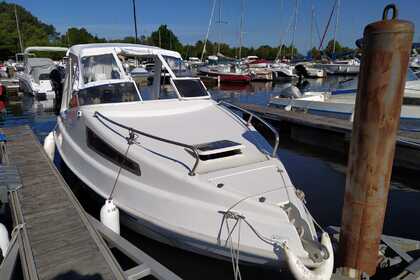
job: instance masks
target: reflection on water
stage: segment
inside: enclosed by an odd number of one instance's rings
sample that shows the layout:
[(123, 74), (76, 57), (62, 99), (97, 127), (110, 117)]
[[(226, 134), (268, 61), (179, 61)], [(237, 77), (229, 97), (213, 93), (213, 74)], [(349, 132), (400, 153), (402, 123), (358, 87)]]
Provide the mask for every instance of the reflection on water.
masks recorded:
[[(340, 224), (345, 182), (345, 166), (347, 160), (344, 156), (317, 148), (313, 148), (297, 143), (290, 139), (282, 137), (278, 154), (290, 175), (294, 184), (305, 192), (309, 210), (322, 226)], [(122, 235), (154, 257), (158, 259), (185, 279), (197, 279), (197, 275), (202, 279), (230, 279), (232, 275), (231, 264), (186, 252), (161, 244), (138, 235), (123, 227)], [(416, 224), (420, 217), (420, 184), (416, 175), (407, 173), (401, 174), (393, 174), (393, 181), (389, 199), (388, 209), (384, 229), (385, 233), (413, 239), (420, 239), (420, 233)], [(51, 107), (51, 103), (41, 101), (34, 101), (32, 97), (26, 96), (20, 101), (9, 102), (0, 119), (0, 126), (30, 125), (41, 141), (52, 130), (56, 122), (53, 112), (44, 109)], [(210, 89), (213, 97), (218, 100), (224, 99), (230, 102), (245, 102), (265, 105), (271, 97), (278, 95), (285, 88), (291, 83), (252, 83), (247, 85), (223, 85), (219, 88)], [(59, 158), (57, 162), (63, 173), (64, 177), (75, 192), (82, 204), (92, 215), (97, 216), (101, 205), (92, 199), (92, 193), (60, 163)], [(253, 267), (242, 267), (241, 271), (244, 279), (288, 279), (287, 275), (280, 276), (278, 272), (268, 271)], [(340, 81), (346, 80), (346, 77), (334, 77), (326, 80), (310, 80), (303, 90), (327, 90), (331, 88), (344, 87)]]

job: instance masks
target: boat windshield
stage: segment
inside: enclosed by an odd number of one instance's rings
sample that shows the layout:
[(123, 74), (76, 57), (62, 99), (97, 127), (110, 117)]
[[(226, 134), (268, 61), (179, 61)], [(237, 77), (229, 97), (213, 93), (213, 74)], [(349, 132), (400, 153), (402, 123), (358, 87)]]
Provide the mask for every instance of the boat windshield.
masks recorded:
[(187, 68), (184, 62), (181, 58), (178, 58), (170, 56), (163, 56), (166, 61), (173, 72), (177, 77), (188, 77), (192, 76), (192, 75), (191, 71)]
[(139, 96), (137, 91), (133, 82), (122, 82), (120, 83), (109, 83), (97, 86), (94, 86), (82, 89), (78, 93), (78, 101), (80, 106), (87, 105), (99, 104), (108, 103), (116, 103), (127, 102), (140, 101)]
[(103, 54), (101, 55), (86, 56), (81, 58), (82, 70), (82, 74), (84, 83), (87, 84), (92, 82), (108, 80), (119, 79), (121, 78), (121, 73), (117, 63), (113, 55), (111, 54)]
[(199, 79), (173, 79), (173, 81), (181, 97), (189, 98), (192, 97), (201, 97), (208, 96), (208, 94), (202, 83)]

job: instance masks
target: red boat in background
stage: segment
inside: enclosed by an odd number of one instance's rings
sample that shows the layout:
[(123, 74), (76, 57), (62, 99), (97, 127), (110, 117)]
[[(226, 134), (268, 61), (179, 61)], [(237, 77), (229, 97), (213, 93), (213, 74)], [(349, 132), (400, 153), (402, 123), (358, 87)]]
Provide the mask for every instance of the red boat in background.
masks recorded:
[(199, 75), (206, 76), (215, 77), (219, 77), (221, 84), (222, 82), (229, 83), (248, 83), (251, 81), (251, 77), (249, 73), (241, 70), (236, 69), (236, 67), (228, 66), (223, 67), (223, 68), (218, 65), (218, 66), (213, 67), (207, 66), (200, 67), (198, 70)]
[(270, 66), (271, 62), (267, 60), (263, 59), (256, 59), (247, 63), (250, 68), (268, 68)]

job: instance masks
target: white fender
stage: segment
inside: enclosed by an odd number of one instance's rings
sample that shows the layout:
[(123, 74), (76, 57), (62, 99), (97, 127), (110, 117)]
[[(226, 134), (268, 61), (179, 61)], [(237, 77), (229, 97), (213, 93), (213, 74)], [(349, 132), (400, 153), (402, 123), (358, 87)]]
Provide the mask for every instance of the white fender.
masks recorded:
[(287, 111), (291, 111), (293, 105), (293, 101), (290, 101), (290, 103), (284, 107), (284, 110)]
[(44, 140), (44, 146), (43, 144), (44, 149), (48, 156), (51, 161), (53, 161), (54, 160), (55, 148), (54, 134), (52, 130)]
[(8, 232), (5, 226), (1, 223), (0, 224), (0, 248), (2, 252), (3, 258), (5, 257), (9, 246), (9, 237)]
[(120, 234), (120, 227), (119, 210), (114, 203), (112, 199), (107, 199), (100, 211), (100, 219), (103, 224), (107, 227), (113, 231), (118, 234)]
[(285, 245), (284, 250), (289, 268), (296, 280), (327, 280), (331, 279), (332, 274), (334, 266), (334, 254), (331, 241), (327, 233), (322, 233), (321, 244), (327, 248), (329, 254), (329, 258), (323, 262), (320, 266), (314, 269), (308, 269), (296, 255)]

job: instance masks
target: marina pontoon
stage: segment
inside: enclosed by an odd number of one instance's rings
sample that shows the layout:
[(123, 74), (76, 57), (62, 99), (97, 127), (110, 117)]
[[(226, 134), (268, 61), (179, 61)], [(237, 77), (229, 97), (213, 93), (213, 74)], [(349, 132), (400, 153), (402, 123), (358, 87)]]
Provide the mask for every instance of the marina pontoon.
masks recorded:
[[(123, 214), (123, 222), (138, 232), (157, 240), (190, 251), (214, 257), (273, 267), (285, 265), (294, 269), (313, 268), (309, 273), (331, 274), (333, 259), (331, 243), (325, 233), (320, 238), (315, 228), (313, 219), (305, 206), (303, 192), (294, 187), (283, 165), (277, 156), (279, 136), (271, 126), (252, 114), (245, 120), (240, 117), (241, 109), (228, 103), (218, 103), (213, 100), (200, 80), (192, 77), (180, 77), (168, 61), (172, 60), (182, 64), (179, 54), (154, 47), (128, 44), (90, 44), (74, 46), (69, 49), (62, 105), (54, 135), (55, 144), (64, 162), (89, 188), (106, 200), (111, 199)], [(154, 63), (148, 85), (138, 87), (124, 70), (120, 59), (125, 55)], [(268, 141), (253, 126), (253, 122), (260, 122), (272, 133)]]

